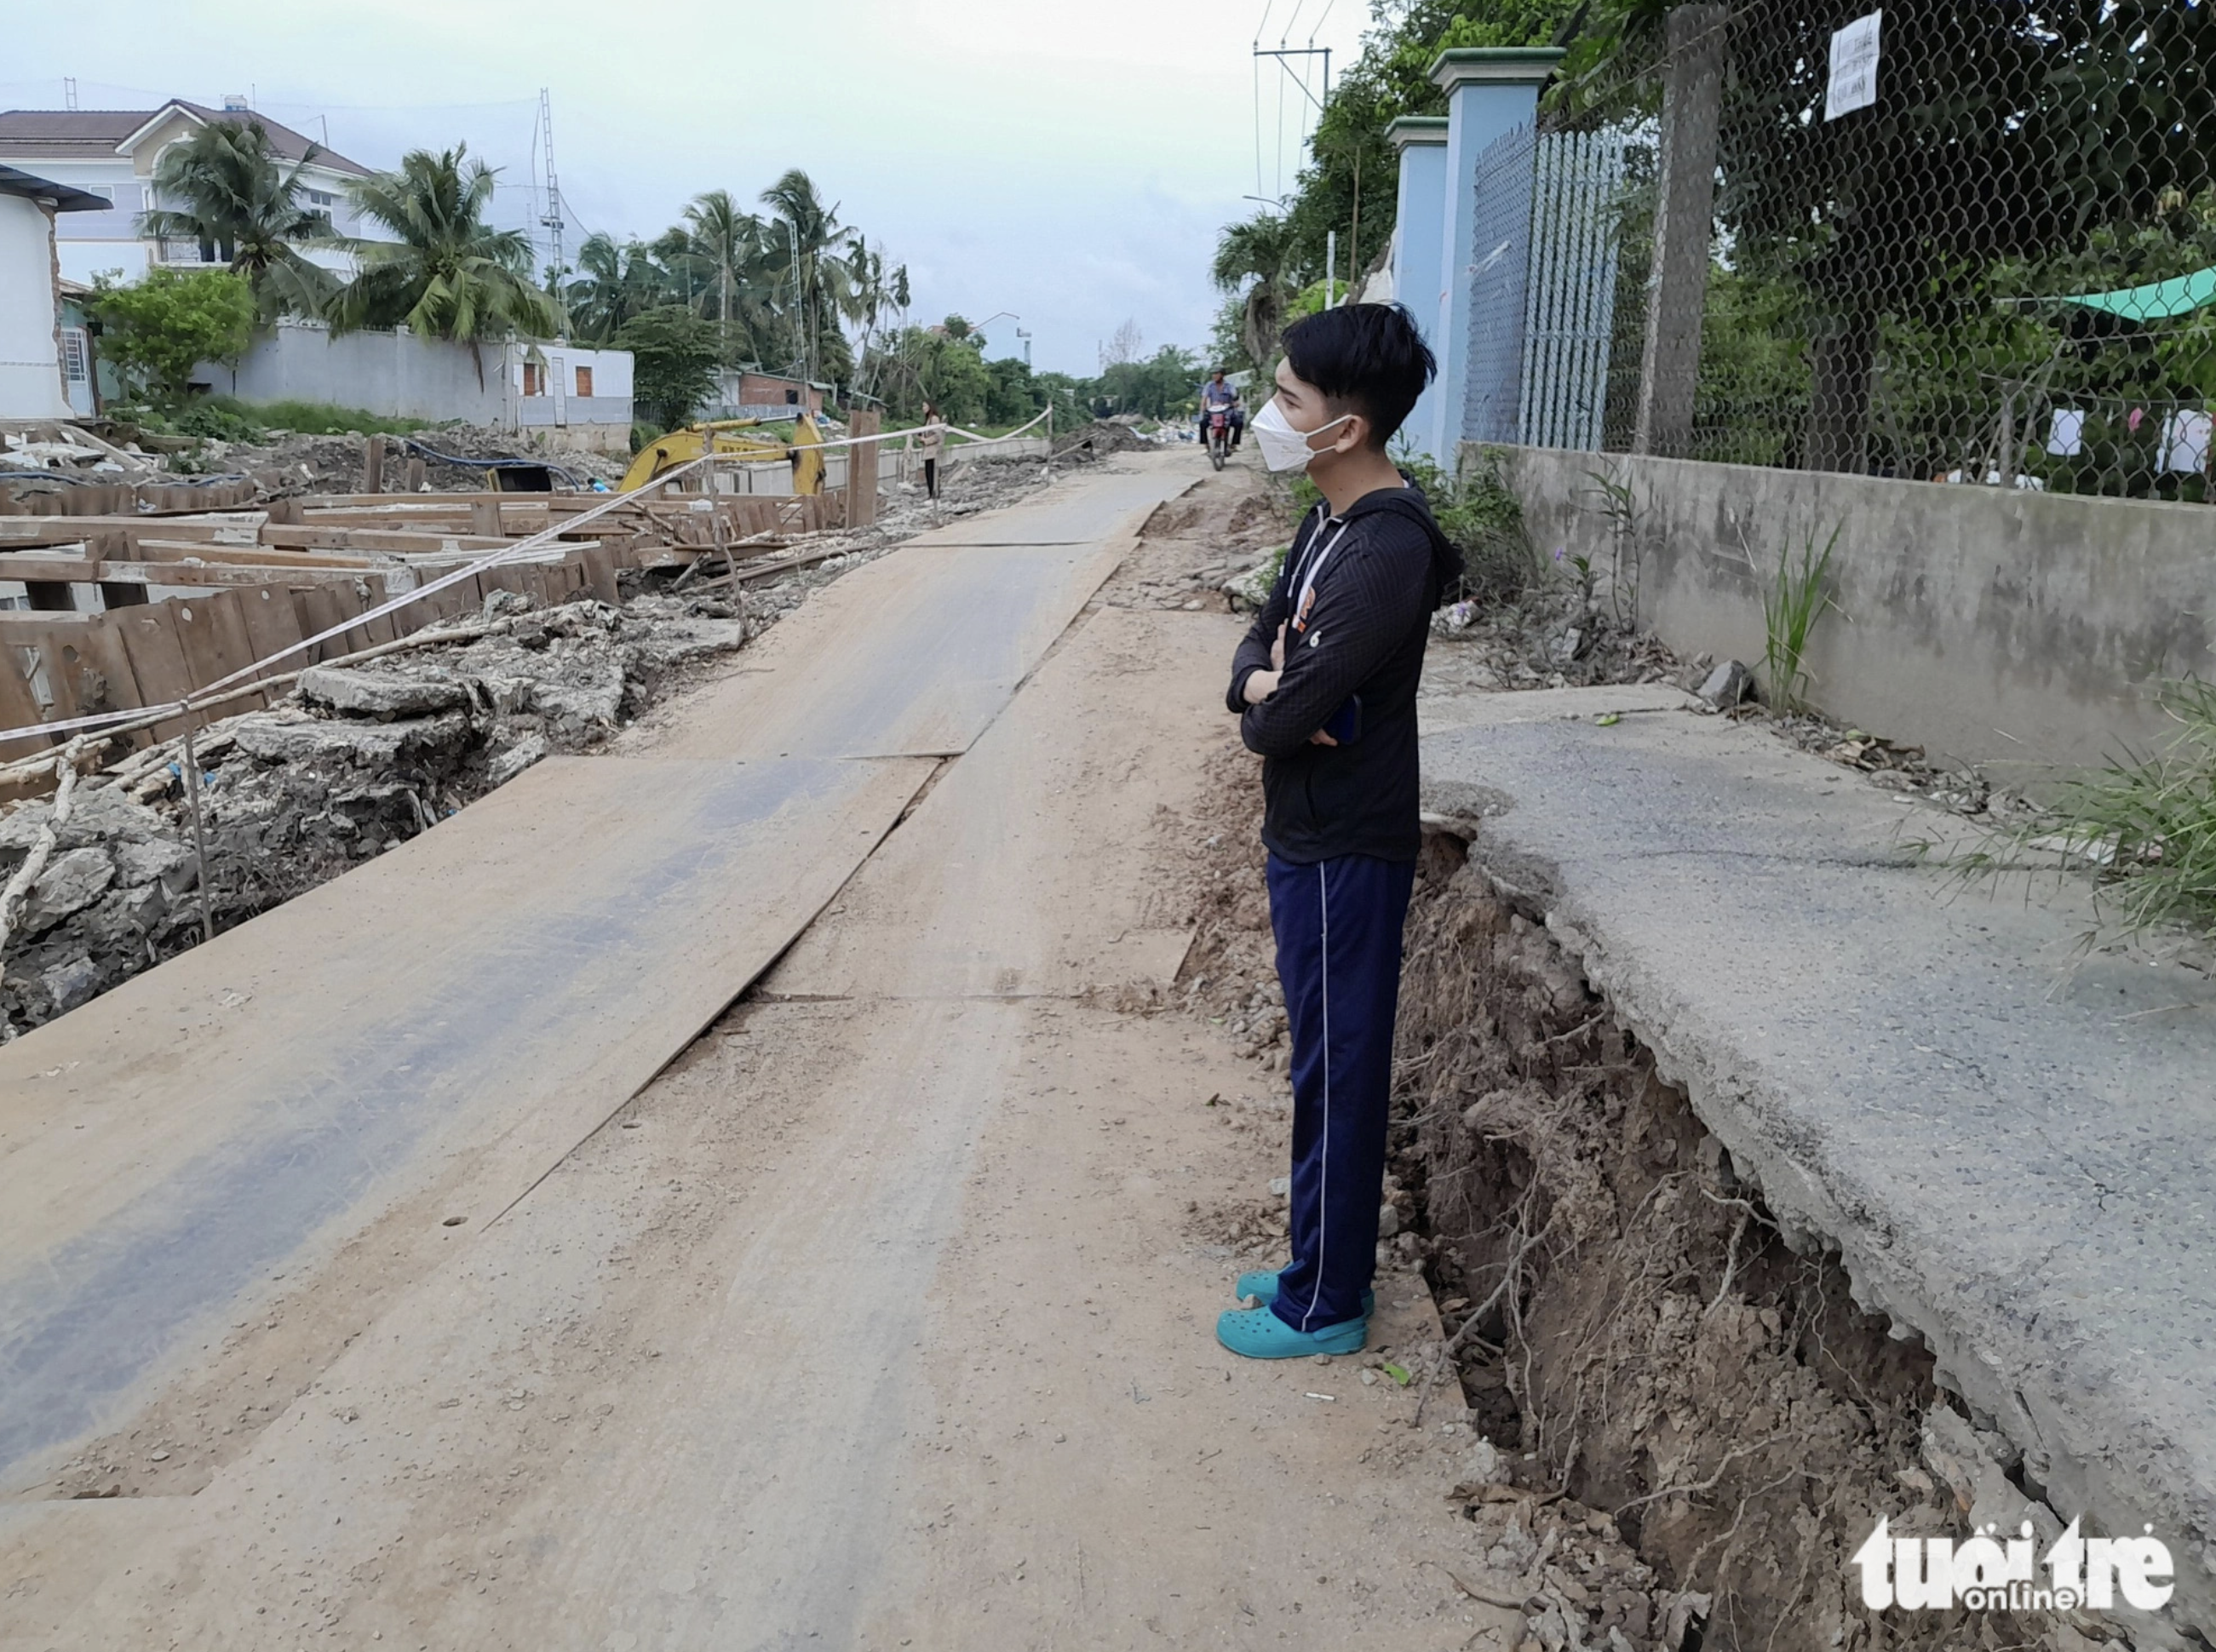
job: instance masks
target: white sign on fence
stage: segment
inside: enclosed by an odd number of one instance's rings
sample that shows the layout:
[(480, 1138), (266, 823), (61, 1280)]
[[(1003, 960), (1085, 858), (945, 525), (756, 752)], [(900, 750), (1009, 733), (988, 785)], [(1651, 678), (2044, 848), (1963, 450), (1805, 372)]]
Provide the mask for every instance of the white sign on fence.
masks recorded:
[(1857, 18), (1832, 33), (1825, 110), (1826, 121), (1874, 104), (1876, 99), (1881, 9)]

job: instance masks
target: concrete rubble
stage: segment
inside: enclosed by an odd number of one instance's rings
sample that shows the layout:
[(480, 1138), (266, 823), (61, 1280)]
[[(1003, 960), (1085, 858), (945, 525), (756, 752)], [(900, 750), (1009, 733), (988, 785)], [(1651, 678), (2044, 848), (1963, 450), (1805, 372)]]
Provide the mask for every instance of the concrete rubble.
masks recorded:
[[(551, 752), (585, 750), (604, 740), (687, 666), (741, 648), (750, 625), (716, 601), (643, 594), (618, 610), (587, 598), (545, 611), (503, 591), (473, 623), (423, 635), (424, 646), (359, 665), (310, 667), (290, 697), (214, 723), (195, 741), (203, 771), (210, 915), (224, 929), (414, 837)], [(172, 740), (86, 780), (0, 956), (0, 1015), (10, 1036), (71, 1009), (200, 938), (199, 863), (185, 793), (181, 742)], [(51, 800), (36, 798), (0, 814), (0, 880), (13, 873), (54, 812)]]

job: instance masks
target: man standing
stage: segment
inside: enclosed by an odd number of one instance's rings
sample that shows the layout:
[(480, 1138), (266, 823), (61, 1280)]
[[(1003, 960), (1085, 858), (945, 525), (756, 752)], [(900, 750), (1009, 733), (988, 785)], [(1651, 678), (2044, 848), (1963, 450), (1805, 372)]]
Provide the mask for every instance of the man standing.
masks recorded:
[(1351, 304), (1319, 311), (1286, 330), (1274, 397), (1252, 420), (1264, 461), (1273, 470), (1304, 468), (1324, 496), (1302, 524), (1267, 604), (1236, 652), (1228, 699), (1247, 746), (1262, 755), (1268, 890), (1292, 1046), (1291, 1262), (1279, 1272), (1242, 1274), (1236, 1293), (1262, 1305), (1220, 1316), (1218, 1339), (1234, 1352), (1259, 1359), (1355, 1352), (1365, 1343), (1383, 1173), (1402, 930), (1420, 842), (1415, 700), (1432, 612), (1462, 567), (1420, 494), (1384, 451), (1436, 369), (1408, 311), (1395, 304)]

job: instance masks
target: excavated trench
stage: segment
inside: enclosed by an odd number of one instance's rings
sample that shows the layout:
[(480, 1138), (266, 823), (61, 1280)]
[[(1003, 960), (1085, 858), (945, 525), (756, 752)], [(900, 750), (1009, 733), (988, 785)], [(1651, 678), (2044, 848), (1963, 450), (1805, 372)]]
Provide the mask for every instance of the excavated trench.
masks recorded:
[[(2061, 1646), (2078, 1652), (2101, 1626), (1989, 1612), (1873, 1612), (1862, 1606), (1850, 1557), (1881, 1516), (1897, 1536), (1955, 1533), (1976, 1493), (1976, 1476), (1935, 1441), (1965, 1440), (2008, 1469), (2005, 1442), (1975, 1434), (1935, 1383), (1930, 1354), (1856, 1306), (1837, 1256), (1789, 1249), (1757, 1191), (1736, 1176), (1729, 1155), (1530, 912), (1502, 896), (1453, 835), (1429, 834), (1406, 939), (1391, 1145), (1394, 1175), (1413, 1194), (1431, 1271), (1473, 1421), (1500, 1450), (1516, 1485), (1584, 1507), (1653, 1575), (1641, 1643), (1812, 1652), (1837, 1648)], [(1540, 1646), (1612, 1640), (1605, 1605), (1582, 1626), (1530, 1620)]]

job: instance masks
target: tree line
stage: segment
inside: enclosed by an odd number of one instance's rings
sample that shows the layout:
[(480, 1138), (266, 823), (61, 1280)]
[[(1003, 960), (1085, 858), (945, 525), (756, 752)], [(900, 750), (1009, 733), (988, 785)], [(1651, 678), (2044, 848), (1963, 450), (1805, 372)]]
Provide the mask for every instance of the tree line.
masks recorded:
[[(1059, 426), (1119, 412), (1167, 417), (1191, 400), (1203, 364), (1175, 347), (1105, 364), (1097, 378), (1037, 372), (1017, 357), (987, 359), (984, 336), (957, 315), (932, 325), (912, 321), (909, 271), (828, 205), (805, 170), (789, 169), (748, 206), (725, 188), (696, 195), (673, 226), (649, 239), (588, 236), (570, 267), (533, 273), (530, 236), (489, 223), (496, 171), (465, 149), (410, 151), (397, 169), (353, 183), (352, 203), (381, 236), (345, 236), (308, 197), (304, 171), (322, 152), (313, 144), (289, 165), (277, 155), (261, 122), (213, 120), (164, 153), (153, 178), (161, 207), (142, 215), (145, 234), (199, 243), (204, 272), (158, 266), (141, 283), (102, 291), (103, 352), (158, 400), (176, 402), (200, 362), (236, 360), (257, 329), (288, 315), (322, 319), (336, 333), (392, 327), (465, 345), (562, 337), (633, 352), (636, 403), (643, 418), (669, 428), (710, 403), (721, 371), (748, 367), (828, 385), (837, 403), (877, 402), (896, 422), (917, 421), (930, 404), (959, 424), (1019, 425), (1054, 404)], [(355, 269), (343, 279), (306, 255), (327, 248), (348, 252)]]
[[(2159, 0), (2088, 0), (2059, 6), (1906, 0), (1886, 5), (1878, 101), (1846, 120), (1824, 118), (1831, 34), (1874, 8), (1868, 0), (1750, 0), (1728, 12), (1713, 259), (1703, 327), (1696, 458), (1917, 476), (2027, 468), (2050, 488), (2202, 494), (2198, 477), (2163, 476), (2164, 408), (2216, 400), (2216, 306), (2140, 322), (2061, 306), (2059, 298), (2186, 277), (2216, 266), (2216, 181), (2206, 66), (2216, 58), (2216, 8)], [(1548, 124), (1625, 132), (1632, 180), (1619, 202), (1618, 342), (1610, 364), (1610, 422), (1639, 366), (1638, 299), (1649, 270), (1654, 123), (1660, 111), (1668, 7), (1651, 0), (1387, 0), (1356, 64), (1335, 81), (1291, 196), (1221, 231), (1213, 273), (1226, 295), (1216, 348), (1265, 361), (1286, 320), (1317, 292), (1334, 231), (1342, 286), (1384, 256), (1394, 229), (1397, 161), (1385, 134), (1395, 117), (1445, 113), (1430, 65), (1449, 47), (1555, 46), (1565, 52), (1541, 104)], [(2036, 402), (2089, 408), (2072, 454), (2024, 451), (2025, 408)]]

